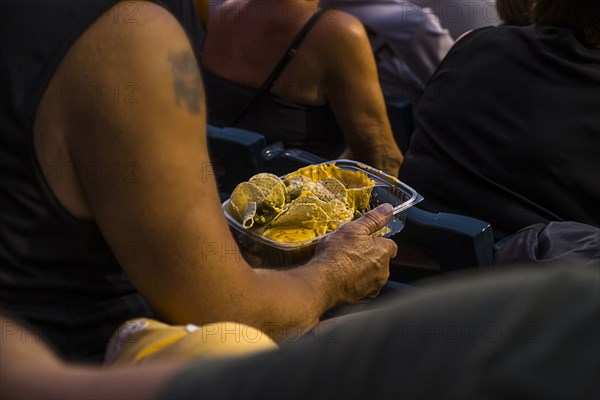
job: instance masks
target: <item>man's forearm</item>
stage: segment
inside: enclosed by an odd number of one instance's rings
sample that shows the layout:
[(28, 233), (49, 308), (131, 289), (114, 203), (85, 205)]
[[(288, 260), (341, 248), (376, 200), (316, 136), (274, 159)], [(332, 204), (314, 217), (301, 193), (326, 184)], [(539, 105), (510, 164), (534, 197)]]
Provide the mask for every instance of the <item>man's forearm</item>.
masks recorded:
[(256, 269), (256, 295), (253, 299), (256, 310), (260, 312), (256, 317), (256, 323), (248, 322), (262, 330), (278, 342), (295, 340), (318, 324), (321, 315), (336, 304), (335, 298), (330, 294), (334, 291), (323, 270), (327, 267), (325, 263), (317, 264), (313, 262), (301, 267), (284, 271), (261, 269)]

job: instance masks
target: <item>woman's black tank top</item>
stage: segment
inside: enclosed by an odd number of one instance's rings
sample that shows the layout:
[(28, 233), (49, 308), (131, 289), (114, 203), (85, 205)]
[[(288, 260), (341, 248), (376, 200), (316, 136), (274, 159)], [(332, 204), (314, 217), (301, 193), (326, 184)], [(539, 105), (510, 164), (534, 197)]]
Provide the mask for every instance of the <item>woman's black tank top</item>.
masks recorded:
[(293, 58), (304, 38), (323, 13), (319, 10), (305, 25), (292, 42), (282, 58), (260, 88), (251, 88), (218, 75), (213, 71), (203, 70), (208, 114), (208, 123), (220, 127), (234, 127), (246, 129), (262, 134), (269, 144), (280, 141), (288, 148), (298, 148), (315, 154), (327, 159), (337, 158), (346, 147), (343, 133), (329, 104), (315, 106), (288, 101), (272, 94), (271, 90), (279, 76)]

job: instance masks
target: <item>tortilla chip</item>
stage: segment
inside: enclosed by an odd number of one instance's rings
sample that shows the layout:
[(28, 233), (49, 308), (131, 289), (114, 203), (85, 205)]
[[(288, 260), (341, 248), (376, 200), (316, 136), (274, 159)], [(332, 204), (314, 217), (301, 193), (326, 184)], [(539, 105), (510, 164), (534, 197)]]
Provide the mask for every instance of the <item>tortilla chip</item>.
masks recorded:
[(281, 212), (285, 204), (287, 190), (286, 186), (282, 180), (274, 174), (266, 173), (260, 173), (252, 177), (249, 182), (258, 186), (265, 196), (266, 206), (270, 207), (277, 214)]
[(300, 176), (295, 176), (284, 181), (286, 185), (288, 195), (289, 195), (290, 199), (295, 199), (300, 195), (302, 188), (306, 182), (310, 182), (310, 179), (302, 175), (298, 175)]
[(310, 181), (305, 183), (298, 197), (299, 198), (309, 196), (314, 196), (318, 198), (323, 201), (331, 201), (336, 198), (334, 194), (329, 191), (326, 187), (321, 184), (321, 182), (314, 182)]
[(327, 178), (318, 182), (326, 188), (329, 192), (333, 194), (335, 198), (345, 203), (347, 198), (346, 188), (342, 182), (335, 178)]
[(255, 232), (273, 240), (281, 242), (301, 242), (331, 232), (368, 210), (371, 197), (371, 191), (375, 184), (365, 172), (342, 170), (333, 163), (305, 167), (287, 175), (284, 181), (272, 174), (263, 173), (253, 176), (250, 180), (239, 185), (231, 196), (228, 212), (233, 215), (247, 228), (252, 228)]
[(285, 227), (298, 228), (313, 229), (317, 232), (317, 236), (326, 233), (328, 217), (326, 213), (317, 204), (295, 203), (291, 203), (286, 210), (277, 216), (267, 227), (269, 229), (276, 227)]
[(293, 203), (316, 204), (326, 213), (329, 220), (339, 220), (344, 222), (351, 221), (353, 217), (353, 211), (348, 209), (345, 203), (342, 203), (340, 200), (334, 199), (328, 202), (322, 200), (315, 196), (305, 196), (297, 199)]
[(230, 198), (230, 209), (235, 211), (231, 213), (245, 228), (251, 228), (254, 222), (253, 219), (256, 214), (258, 208), (266, 198), (260, 188), (253, 184), (248, 182), (242, 182), (234, 190)]
[(330, 164), (326, 164), (312, 165), (301, 168), (294, 172), (287, 175), (286, 178), (289, 179), (294, 178), (299, 176), (303, 176), (313, 181), (319, 181), (324, 179), (333, 177), (335, 178), (339, 176), (338, 172), (340, 169), (339, 167), (335, 166), (335, 162)]
[(265, 206), (271, 209), (277, 214), (283, 211), (286, 201), (286, 190), (284, 186), (283, 190), (280, 186), (276, 186), (272, 188), (271, 193), (268, 194), (265, 199)]

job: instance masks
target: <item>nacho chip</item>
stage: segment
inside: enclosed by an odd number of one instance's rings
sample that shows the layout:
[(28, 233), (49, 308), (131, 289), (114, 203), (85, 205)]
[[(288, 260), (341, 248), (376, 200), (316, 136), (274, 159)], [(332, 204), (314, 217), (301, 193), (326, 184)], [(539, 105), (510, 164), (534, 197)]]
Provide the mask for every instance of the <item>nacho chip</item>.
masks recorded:
[(286, 192), (285, 187), (283, 190), (280, 186), (276, 186), (272, 188), (272, 189), (270, 194), (266, 196), (265, 201), (265, 206), (273, 210), (277, 214), (281, 213), (285, 205), (286, 201)]
[(258, 186), (248, 182), (242, 182), (236, 187), (231, 196), (229, 205), (230, 210), (234, 211), (230, 213), (246, 228), (250, 228), (254, 223), (254, 219), (258, 208), (266, 198)]
[(257, 204), (254, 202), (249, 202), (243, 212), (239, 213), (242, 215), (242, 225), (246, 228), (250, 228), (252, 227), (254, 223), (254, 219), (256, 215), (257, 208)]
[(374, 182), (367, 175), (367, 174), (361, 171), (356, 171), (344, 170), (336, 166), (334, 162), (330, 164), (323, 164), (307, 166), (287, 175), (285, 179), (289, 180), (299, 176), (303, 176), (313, 181), (321, 181), (328, 178), (334, 178), (340, 181), (345, 187), (350, 188), (373, 186)]
[(339, 176), (338, 172), (341, 169), (332, 163), (330, 164), (326, 164), (312, 165), (301, 168), (294, 172), (287, 175), (286, 178), (289, 179), (294, 178), (299, 176), (303, 176), (313, 181), (319, 181), (331, 177), (335, 178)]
[(316, 204), (293, 203), (285, 211), (276, 218), (267, 226), (267, 230), (262, 235), (273, 240), (283, 242), (298, 242), (314, 238), (327, 233), (328, 221), (329, 220), (325, 212)]
[(326, 187), (321, 184), (321, 182), (315, 182), (309, 181), (304, 184), (298, 198), (309, 196), (313, 196), (318, 198), (323, 201), (331, 201), (336, 198), (334, 194), (329, 191)]
[(249, 181), (239, 185), (231, 196), (229, 210), (246, 228), (251, 228), (255, 232), (278, 242), (300, 242), (326, 234), (359, 216), (369, 208), (372, 189), (375, 183), (365, 172), (342, 170), (333, 163), (305, 167), (287, 175), (284, 181), (272, 174), (264, 173), (253, 176)]
[(305, 203), (292, 203), (266, 227), (268, 229), (264, 232), (264, 236), (269, 237), (282, 237), (282, 235), (275, 233), (279, 231), (284, 230), (290, 233), (295, 229), (303, 229), (305, 237), (308, 231), (313, 231), (309, 236), (316, 237), (327, 233), (327, 228), (329, 219), (327, 215), (317, 204)]
[(287, 192), (290, 198), (291, 199), (295, 199), (300, 195), (302, 188), (306, 182), (310, 182), (310, 179), (303, 175), (300, 175), (287, 179), (283, 182), (286, 184)]
[(284, 188), (284, 184), (282, 180), (277, 176), (273, 174), (269, 173), (260, 173), (253, 176), (248, 181), (255, 184), (258, 186), (264, 186), (270, 189), (272, 187), (277, 186), (281, 186)]
[(345, 222), (351, 221), (353, 217), (353, 211), (348, 209), (346, 205), (339, 200), (333, 199), (332, 201), (326, 202), (322, 200), (315, 196), (305, 196), (297, 199), (293, 203), (316, 204), (326, 213), (329, 220), (333, 220)]
[(275, 175), (268, 173), (260, 173), (250, 178), (249, 182), (258, 186), (265, 196), (265, 205), (272, 209), (277, 214), (281, 212), (285, 204), (287, 189), (283, 181)]
[[(368, 177), (366, 173), (359, 171), (342, 170), (333, 163), (331, 164), (312, 165), (302, 168), (297, 171), (287, 175), (286, 180), (297, 179), (300, 177), (305, 177), (315, 182), (319, 182), (326, 186), (329, 192), (334, 194), (337, 198), (341, 199), (342, 193), (341, 188), (334, 182), (337, 181), (344, 185), (346, 198), (345, 201), (349, 209), (356, 211), (363, 211), (368, 208), (370, 200), (370, 194), (375, 182)], [(325, 200), (324, 196), (317, 195), (318, 197)]]
[(318, 182), (326, 188), (329, 192), (333, 194), (335, 198), (345, 203), (347, 198), (346, 188), (342, 182), (335, 178), (327, 178)]
[(250, 178), (249, 182), (254, 184), (260, 188), (265, 189), (270, 193), (275, 187), (280, 187), (281, 191), (286, 192), (286, 187), (284, 183), (280, 178), (273, 174), (267, 173), (259, 173)]
[(300, 226), (308, 228), (318, 227), (326, 222), (328, 218), (327, 214), (319, 206), (315, 204), (295, 203), (291, 203), (286, 210), (277, 216), (271, 223), (269, 227), (282, 226)]

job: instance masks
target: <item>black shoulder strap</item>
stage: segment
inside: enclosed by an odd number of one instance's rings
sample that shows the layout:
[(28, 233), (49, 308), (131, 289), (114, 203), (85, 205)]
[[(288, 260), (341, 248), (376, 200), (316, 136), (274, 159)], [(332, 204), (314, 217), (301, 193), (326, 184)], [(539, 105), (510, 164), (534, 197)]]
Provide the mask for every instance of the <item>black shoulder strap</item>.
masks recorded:
[(282, 57), (269, 76), (265, 81), (261, 87), (261, 90), (268, 91), (272, 88), (273, 84), (290, 61), (296, 54), (298, 48), (308, 33), (323, 13), (323, 10), (318, 10), (303, 27), (289, 47), (283, 57)]
[(319, 9), (307, 22), (296, 36), (284, 55), (261, 86), (252, 97), (244, 106), (232, 122), (232, 125), (235, 125), (257, 98), (258, 94), (264, 91), (269, 92), (275, 81), (289, 62), (296, 54), (298, 48), (308, 33), (323, 13), (323, 10)]

